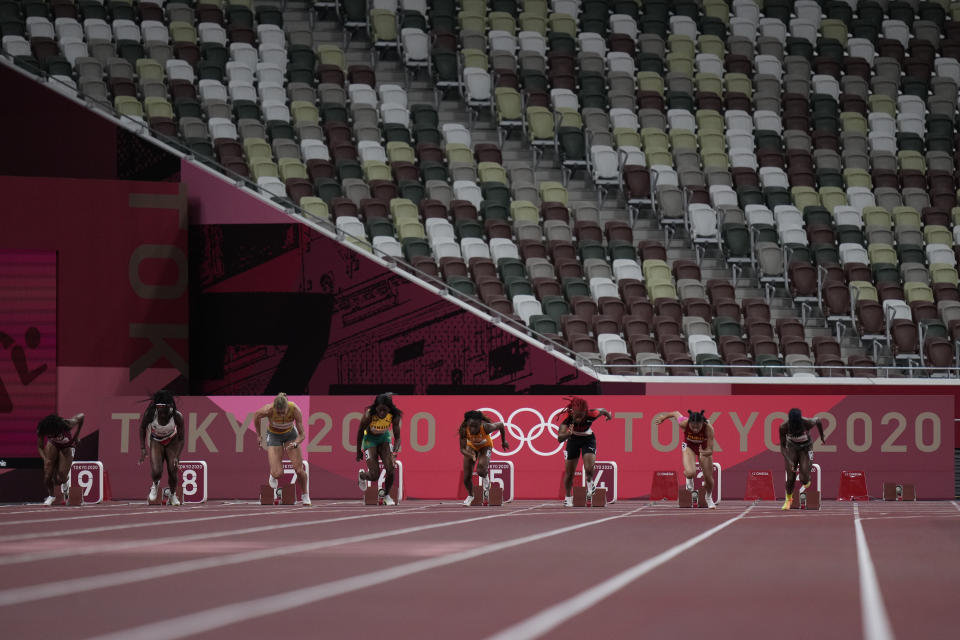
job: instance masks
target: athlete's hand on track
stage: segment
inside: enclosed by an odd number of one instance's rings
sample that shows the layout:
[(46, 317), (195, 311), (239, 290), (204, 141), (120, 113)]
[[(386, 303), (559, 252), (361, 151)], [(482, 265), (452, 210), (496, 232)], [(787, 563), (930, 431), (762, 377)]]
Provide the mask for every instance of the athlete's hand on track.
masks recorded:
[(507, 450), (509, 450), (509, 443), (505, 441), (503, 442), (502, 443), (502, 449)]

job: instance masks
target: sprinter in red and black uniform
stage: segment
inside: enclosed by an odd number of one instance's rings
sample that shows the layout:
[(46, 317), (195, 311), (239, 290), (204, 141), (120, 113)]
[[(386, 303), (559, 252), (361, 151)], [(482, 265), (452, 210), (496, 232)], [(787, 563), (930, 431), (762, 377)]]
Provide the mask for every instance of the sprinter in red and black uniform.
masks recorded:
[(717, 508), (712, 497), (712, 492), (714, 484), (712, 455), (714, 448), (714, 428), (705, 417), (705, 410), (697, 412), (689, 411), (686, 417), (678, 411), (657, 416), (653, 422), (657, 425), (670, 418), (675, 418), (683, 432), (683, 439), (681, 445), (683, 470), (686, 480), (686, 488), (692, 491), (694, 487), (694, 479), (696, 475), (696, 463), (699, 459), (704, 478), (703, 486), (707, 507), (712, 509)]
[(558, 437), (559, 442), (566, 442), (564, 486), (565, 493), (564, 506), (573, 506), (572, 492), (573, 480), (578, 460), (582, 455), (584, 472), (587, 483), (587, 493), (590, 497), (595, 489), (594, 477), (597, 446), (596, 436), (592, 430), (592, 424), (601, 416), (608, 420), (613, 416), (603, 407), (592, 411), (584, 398), (570, 397), (565, 412), (565, 417), (560, 426)]
[(70, 471), (78, 438), (84, 419), (84, 414), (80, 413), (70, 419), (51, 414), (38, 423), (38, 449), (43, 465), (43, 480), (49, 496), (44, 500), (44, 505), (49, 506), (55, 501), (54, 486), (60, 483), (61, 491), (65, 497), (69, 495), (70, 483)]

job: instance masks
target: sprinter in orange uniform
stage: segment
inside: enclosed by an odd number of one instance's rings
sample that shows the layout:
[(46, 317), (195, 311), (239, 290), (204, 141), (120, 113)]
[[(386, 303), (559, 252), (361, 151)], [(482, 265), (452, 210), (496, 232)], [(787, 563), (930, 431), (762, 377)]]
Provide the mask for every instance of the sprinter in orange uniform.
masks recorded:
[(510, 449), (506, 436), (506, 430), (502, 422), (491, 422), (489, 418), (478, 410), (465, 412), (464, 419), (459, 428), (460, 450), (463, 456), (463, 482), (467, 492), (467, 496), (463, 504), (470, 507), (474, 499), (473, 492), (472, 475), (475, 466), (477, 474), (481, 479), (484, 495), (484, 502), (489, 499), (490, 480), (488, 473), (488, 466), (492, 453), (494, 444), (491, 434), (499, 431), (501, 436), (501, 445), (504, 450)]

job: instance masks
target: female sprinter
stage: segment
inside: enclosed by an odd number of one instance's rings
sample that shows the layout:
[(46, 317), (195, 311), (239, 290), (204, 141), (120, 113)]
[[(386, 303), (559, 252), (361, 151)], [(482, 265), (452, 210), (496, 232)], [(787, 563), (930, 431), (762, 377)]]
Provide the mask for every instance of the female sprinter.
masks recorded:
[[(167, 469), (168, 488), (164, 489), (164, 493), (170, 505), (178, 507), (180, 503), (176, 493), (179, 457), (184, 443), (184, 423), (182, 414), (177, 410), (173, 394), (166, 390), (160, 390), (153, 395), (150, 403), (142, 418), (140, 428), (140, 458), (137, 464), (141, 464), (149, 452), (152, 482), (147, 501), (153, 501), (157, 499), (164, 463)], [(148, 446), (145, 439), (148, 432), (150, 436)]]
[(588, 496), (592, 496), (595, 489), (594, 477), (597, 445), (596, 438), (591, 427), (593, 422), (603, 415), (607, 421), (613, 416), (605, 409), (590, 410), (584, 398), (570, 397), (565, 411), (566, 417), (562, 422), (558, 434), (558, 442), (567, 441), (566, 447), (564, 485), (565, 495), (564, 506), (573, 507), (572, 489), (574, 476), (578, 460), (582, 454)]
[(467, 496), (463, 503), (466, 507), (471, 505), (474, 499), (473, 492), (472, 475), (475, 466), (482, 483), (485, 502), (489, 500), (490, 481), (487, 469), (493, 449), (493, 441), (490, 434), (500, 431), (502, 448), (506, 450), (510, 448), (506, 438), (506, 430), (502, 422), (492, 423), (482, 412), (474, 410), (466, 412), (459, 429), (460, 450), (463, 455), (463, 481), (467, 491)]
[[(289, 401), (285, 393), (279, 393), (270, 404), (264, 406), (254, 416), (254, 423), (257, 427), (262, 448), (267, 451), (270, 472), (269, 483), (278, 499), (280, 495), (279, 481), (283, 474), (283, 458), (285, 453), (292, 463), (301, 491), (303, 505), (308, 507), (312, 504), (309, 494), (309, 477), (303, 462), (302, 454), (299, 447), (305, 438), (301, 409), (293, 402)], [(267, 429), (262, 431), (262, 422), (267, 418)]]
[(793, 497), (793, 490), (799, 466), (800, 480), (803, 486), (802, 491), (806, 491), (810, 484), (810, 472), (812, 465), (812, 449), (813, 441), (807, 433), (815, 427), (819, 430), (821, 442), (825, 442), (821, 420), (804, 418), (800, 409), (792, 407), (788, 414), (788, 420), (781, 424), (779, 431), (781, 452), (784, 458), (787, 476), (786, 481), (786, 497), (782, 509), (787, 511), (791, 508)]
[[(367, 470), (360, 469), (358, 476), (358, 483), (361, 491), (366, 491), (367, 482), (375, 484), (379, 482), (381, 461), (385, 470), (384, 486), (378, 492), (385, 505), (395, 505), (390, 493), (394, 481), (395, 455), (400, 452), (400, 432), (402, 411), (395, 406), (392, 400), (392, 393), (384, 393), (377, 396), (365, 412), (359, 426), (356, 443), (356, 458), (358, 462), (366, 458)], [(391, 448), (391, 433), (394, 442)]]
[(49, 495), (42, 504), (49, 506), (55, 502), (54, 487), (59, 483), (65, 499), (69, 496), (70, 484), (70, 471), (74, 455), (74, 450), (84, 419), (84, 414), (80, 413), (72, 418), (67, 419), (52, 414), (42, 419), (38, 425), (38, 451), (43, 464), (43, 479)]
[(684, 438), (681, 445), (682, 451), (682, 461), (687, 490), (693, 491), (696, 472), (696, 462), (698, 458), (704, 477), (704, 488), (707, 507), (712, 509), (716, 508), (712, 495), (712, 490), (714, 485), (712, 455), (714, 447), (714, 429), (705, 416), (705, 411), (698, 412), (688, 411), (687, 417), (677, 411), (657, 416), (654, 420), (654, 424), (658, 425), (670, 418), (676, 418), (679, 425), (683, 430)]

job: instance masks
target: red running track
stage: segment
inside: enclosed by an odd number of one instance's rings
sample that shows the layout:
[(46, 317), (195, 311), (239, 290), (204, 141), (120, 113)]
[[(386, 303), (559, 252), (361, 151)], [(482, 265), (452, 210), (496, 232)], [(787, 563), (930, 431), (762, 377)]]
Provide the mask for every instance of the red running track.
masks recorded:
[(312, 507), (264, 507), (248, 502), (214, 503), (191, 507), (150, 507), (135, 502), (79, 507), (0, 506), (0, 626), (4, 637), (111, 638), (271, 638), (294, 633), (315, 638), (563, 638), (616, 637), (673, 638), (704, 634), (712, 640), (762, 638), (956, 639), (954, 611), (960, 591), (960, 503), (825, 503), (821, 512), (780, 512), (776, 503), (723, 502), (717, 510), (682, 510), (669, 503), (621, 502), (602, 509), (567, 509), (556, 503), (519, 502), (500, 508), (464, 508), (457, 503), (407, 502), (398, 507), (365, 507), (356, 502), (321, 502)]

